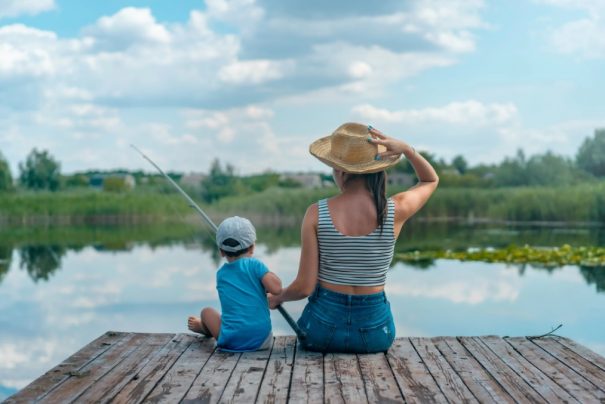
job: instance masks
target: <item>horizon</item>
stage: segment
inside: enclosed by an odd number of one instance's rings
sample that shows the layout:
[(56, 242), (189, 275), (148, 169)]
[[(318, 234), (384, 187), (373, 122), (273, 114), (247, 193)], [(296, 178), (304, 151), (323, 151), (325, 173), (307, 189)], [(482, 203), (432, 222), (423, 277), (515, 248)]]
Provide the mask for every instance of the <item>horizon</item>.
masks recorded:
[(203, 172), (215, 158), (233, 164), (243, 176), (267, 171), (319, 172), (329, 170), (307, 153), (308, 144), (349, 120), (367, 123), (447, 161), (460, 154), (472, 165), (496, 164), (521, 149), (529, 156), (548, 152), (573, 158), (582, 141), (604, 126), (603, 108), (605, 47), (599, 39), (605, 35), (605, 4), (574, 0), (481, 1), (389, 1), (371, 5), (361, 1), (349, 2), (346, 8), (320, 2), (305, 3), (264, 0), (185, 0), (172, 5), (156, 0), (139, 0), (84, 3), (73, 0), (34, 0), (26, 2), (10, 1), (0, 5), (0, 119), (4, 129), (0, 134), (0, 149), (16, 177), (19, 165), (34, 147), (50, 151), (66, 173), (91, 169), (147, 170), (147, 163), (129, 151), (133, 142), (167, 171)]

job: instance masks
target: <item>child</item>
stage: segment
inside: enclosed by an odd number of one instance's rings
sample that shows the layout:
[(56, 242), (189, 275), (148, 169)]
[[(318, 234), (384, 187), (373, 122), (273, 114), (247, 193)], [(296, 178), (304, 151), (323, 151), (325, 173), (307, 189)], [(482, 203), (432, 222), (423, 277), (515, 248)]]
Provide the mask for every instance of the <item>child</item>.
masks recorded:
[(253, 257), (256, 238), (255, 228), (248, 219), (235, 216), (226, 219), (219, 225), (216, 236), (216, 241), (222, 257), (226, 257), (227, 262), (217, 272), (217, 288), (223, 316), (213, 308), (205, 307), (201, 313), (201, 317), (189, 316), (188, 328), (192, 331), (217, 339), (217, 346), (223, 350), (241, 352), (267, 349), (271, 347), (272, 340), (271, 325), (266, 292), (279, 295), (282, 290), (281, 280), (260, 261)]

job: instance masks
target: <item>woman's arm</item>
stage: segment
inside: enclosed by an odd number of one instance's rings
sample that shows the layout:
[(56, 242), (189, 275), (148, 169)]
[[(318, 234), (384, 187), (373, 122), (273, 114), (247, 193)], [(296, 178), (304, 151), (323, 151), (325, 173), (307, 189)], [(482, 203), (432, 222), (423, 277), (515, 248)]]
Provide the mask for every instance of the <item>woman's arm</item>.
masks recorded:
[(369, 141), (375, 144), (380, 144), (385, 146), (387, 150), (379, 155), (383, 158), (404, 154), (414, 169), (419, 180), (417, 184), (406, 191), (397, 194), (392, 197), (395, 203), (395, 234), (398, 236), (403, 224), (419, 210), (428, 200), (437, 187), (439, 178), (435, 170), (427, 160), (413, 148), (406, 143), (397, 139), (385, 135), (373, 128), (369, 131), (372, 137)]
[(319, 252), (317, 236), (318, 210), (317, 204), (313, 204), (307, 210), (303, 220), (301, 231), (301, 254), (299, 268), (297, 276), (293, 282), (278, 295), (269, 295), (269, 306), (272, 310), (278, 305), (286, 301), (299, 300), (304, 298), (310, 295), (316, 287), (318, 274), (319, 260)]

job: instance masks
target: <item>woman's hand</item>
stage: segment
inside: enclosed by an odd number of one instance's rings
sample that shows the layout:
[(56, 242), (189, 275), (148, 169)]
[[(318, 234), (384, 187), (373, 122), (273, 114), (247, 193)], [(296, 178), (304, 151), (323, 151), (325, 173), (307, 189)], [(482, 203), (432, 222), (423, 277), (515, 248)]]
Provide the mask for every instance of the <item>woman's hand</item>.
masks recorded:
[(270, 310), (276, 309), (279, 305), (283, 303), (283, 299), (281, 298), (281, 294), (277, 295), (271, 294), (272, 293), (267, 293), (267, 297)]
[(410, 154), (414, 154), (415, 150), (410, 146), (406, 143), (397, 139), (387, 136), (378, 130), (370, 126), (369, 129), (370, 136), (367, 140), (371, 143), (379, 145), (382, 145), (386, 147), (386, 151), (377, 154), (377, 159), (384, 159), (394, 157), (398, 157), (402, 154), (405, 154), (407, 158)]

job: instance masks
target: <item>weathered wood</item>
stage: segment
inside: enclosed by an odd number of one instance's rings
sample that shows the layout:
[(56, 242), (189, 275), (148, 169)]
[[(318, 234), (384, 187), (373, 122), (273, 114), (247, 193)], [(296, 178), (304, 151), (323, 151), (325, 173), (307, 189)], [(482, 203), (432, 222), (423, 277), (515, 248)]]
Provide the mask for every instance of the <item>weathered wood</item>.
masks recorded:
[(436, 337), (431, 340), (443, 356), (455, 371), (475, 397), (481, 402), (515, 403), (515, 401), (481, 365), (460, 343), (455, 337)]
[(566, 391), (554, 382), (517, 352), (508, 344), (504, 343), (502, 338), (494, 336), (487, 336), (483, 337), (476, 337), (485, 344), (511, 368), (538, 392), (543, 397), (549, 402), (575, 402), (576, 400)]
[(85, 366), (77, 373), (70, 375), (70, 377), (47, 395), (42, 398), (41, 402), (54, 403), (67, 403), (71, 402), (80, 395), (112, 369), (136, 350), (142, 340), (147, 338), (147, 334), (130, 334), (116, 343), (108, 350), (98, 357), (93, 361)]
[(215, 350), (202, 369), (200, 373), (193, 382), (189, 391), (183, 400), (186, 403), (200, 402), (209, 403), (215, 403), (219, 401), (235, 367), (241, 356), (241, 353), (231, 353)]
[(605, 358), (599, 355), (587, 348), (583, 346), (568, 338), (562, 337), (551, 337), (561, 344), (572, 350), (593, 364), (598, 367), (605, 373)]
[(478, 401), (464, 383), (460, 377), (430, 340), (426, 338), (409, 338), (421, 358), (443, 393), (450, 402), (454, 402), (477, 403)]
[(295, 353), (295, 359), (292, 372), (293, 372), (290, 388), (289, 397), (290, 402), (295, 403), (309, 403), (313, 404), (323, 402), (324, 398), (323, 373), (323, 363), (324, 359), (323, 354), (319, 353), (302, 350), (298, 344)]
[(573, 350), (559, 343), (553, 338), (542, 338), (532, 340), (532, 342), (548, 352), (562, 362), (571, 368), (577, 373), (589, 381), (602, 391), (605, 391), (605, 376), (600, 368), (593, 363), (578, 354)]
[(184, 352), (188, 349), (190, 345), (197, 342), (197, 337), (186, 334), (179, 334), (168, 343), (152, 358), (148, 361), (142, 369), (132, 376), (128, 382), (115, 397), (107, 397), (113, 401), (120, 403), (129, 403), (134, 404), (139, 403), (151, 392), (158, 382)]
[(548, 337), (532, 340), (524, 338), (474, 337), (398, 338), (386, 354), (322, 354), (302, 350), (294, 337), (276, 337), (271, 351), (232, 353), (216, 351), (215, 340), (187, 334), (160, 334), (106, 333), (7, 400), (11, 403), (42, 401), (51, 403), (96, 402), (138, 403), (143, 402), (224, 402), (291, 403), (426, 402), (524, 402), (566, 402), (605, 403), (605, 358), (570, 340), (557, 337)]
[(560, 386), (581, 402), (585, 403), (605, 401), (605, 393), (599, 390), (594, 388), (594, 385), (582, 377), (578, 377), (577, 373), (544, 350), (524, 337), (516, 337), (514, 338), (506, 338), (505, 341), (509, 344), (521, 355), (548, 376)]
[(375, 353), (377, 354), (358, 355), (358, 360), (365, 387), (366, 393), (369, 403), (376, 403), (403, 402), (403, 397), (398, 387), (392, 371), (384, 353)]
[(366, 393), (358, 362), (356, 355), (338, 354), (326, 354), (324, 357), (324, 401), (331, 404), (340, 403), (345, 404), (353, 402), (358, 403), (368, 402)]
[(141, 341), (135, 351), (126, 358), (122, 362), (100, 378), (81, 395), (76, 398), (79, 402), (93, 402), (98, 403), (109, 399), (119, 393), (132, 377), (139, 372), (158, 351), (173, 339), (174, 334), (149, 334), (145, 339)]
[(420, 357), (411, 343), (408, 338), (396, 339), (387, 353), (387, 359), (393, 371), (396, 380), (406, 402), (411, 403), (447, 403), (446, 399)]
[(5, 403), (30, 402), (40, 399), (70, 377), (70, 374), (77, 374), (85, 366), (109, 349), (117, 342), (130, 334), (110, 331), (105, 333), (90, 343), (83, 347), (64, 361), (47, 372), (20, 391), (6, 400)]
[(261, 383), (270, 355), (270, 350), (262, 350), (264, 351), (246, 352), (242, 354), (228, 382), (223, 391), (220, 402), (225, 403), (254, 403), (258, 394)]
[(296, 344), (296, 337), (292, 336), (286, 337), (277, 337), (275, 340), (256, 402), (269, 404), (278, 403), (283, 403), (287, 401)]
[(459, 337), (458, 340), (483, 367), (486, 371), (490, 373), (507, 392), (518, 402), (546, 403), (546, 400), (541, 396), (516, 373), (484, 344), (472, 337)]
[(148, 395), (143, 390), (140, 395), (135, 394), (136, 391), (129, 395), (127, 400), (119, 400), (119, 402), (129, 402), (138, 403), (142, 401), (154, 403), (165, 402), (179, 402), (187, 393), (209, 358), (214, 352), (215, 340), (211, 338), (196, 338), (170, 368), (155, 385)]

